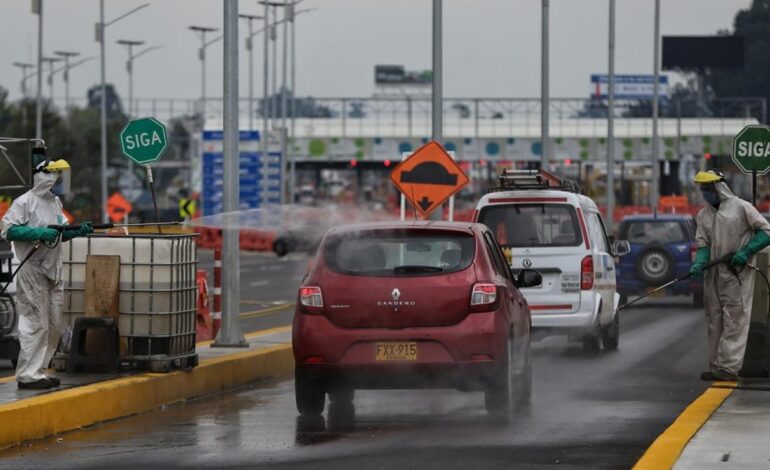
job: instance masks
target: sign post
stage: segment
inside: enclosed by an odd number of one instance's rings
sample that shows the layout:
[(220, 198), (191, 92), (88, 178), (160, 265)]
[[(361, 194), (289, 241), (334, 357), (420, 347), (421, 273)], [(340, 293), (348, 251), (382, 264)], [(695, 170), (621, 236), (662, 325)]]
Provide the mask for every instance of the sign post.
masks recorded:
[[(121, 148), (124, 155), (138, 164), (145, 166), (148, 182), (151, 190), (156, 222), (159, 222), (159, 217), (152, 173), (149, 163), (159, 160), (168, 145), (166, 127), (160, 122), (150, 117), (130, 121), (120, 133)], [(158, 233), (162, 232), (159, 224)]]
[(427, 217), (445, 201), (463, 188), (470, 181), (458, 165), (441, 145), (435, 141), (431, 141), (418, 149), (410, 156), (395, 167), (390, 176), (391, 180), (399, 190), (422, 215)]
[(741, 130), (735, 137), (733, 141), (732, 161), (739, 167), (743, 173), (752, 175), (752, 203), (756, 206), (756, 179), (757, 175), (766, 175), (770, 169), (770, 127), (762, 125), (748, 125)]

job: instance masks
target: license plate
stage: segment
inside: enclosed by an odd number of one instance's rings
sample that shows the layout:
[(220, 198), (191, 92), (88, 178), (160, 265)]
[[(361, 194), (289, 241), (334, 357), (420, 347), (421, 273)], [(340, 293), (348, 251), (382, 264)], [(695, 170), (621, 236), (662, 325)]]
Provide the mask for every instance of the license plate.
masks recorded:
[(376, 345), (376, 361), (417, 361), (417, 342), (378, 342)]

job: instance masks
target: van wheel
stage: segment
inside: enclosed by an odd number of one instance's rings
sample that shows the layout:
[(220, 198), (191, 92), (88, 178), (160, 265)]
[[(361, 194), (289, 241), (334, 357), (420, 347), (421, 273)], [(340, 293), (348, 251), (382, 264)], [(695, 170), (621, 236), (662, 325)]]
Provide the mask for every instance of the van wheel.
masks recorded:
[(491, 378), (485, 391), (485, 405), (486, 409), (489, 414), (497, 417), (501, 417), (505, 416), (509, 413), (511, 404), (512, 378), (512, 369), (511, 365), (512, 347), (510, 337), (507, 346), (507, 350), (497, 370)]
[(322, 414), (324, 409), (326, 392), (321, 381), (315, 378), (310, 377), (308, 373), (299, 368), (295, 368), (295, 395), (297, 410), (302, 415), (318, 415)]
[(619, 297), (619, 305), (625, 305), (627, 302), (628, 304), (628, 295), (624, 294), (620, 294)]
[(603, 345), (606, 350), (617, 350), (619, 345), (619, 313), (616, 312), (611, 324), (606, 326), (602, 328), (601, 333), (602, 341)]
[(590, 333), (582, 336), (582, 345), (584, 353), (593, 354), (598, 354), (601, 348), (600, 339), (599, 335), (595, 333)]
[(278, 257), (282, 257), (288, 254), (290, 250), (288, 242), (281, 238), (277, 238), (273, 243), (273, 248), (272, 246), (274, 252)]
[(693, 307), (698, 308), (703, 308), (704, 306), (704, 294), (705, 293), (697, 291), (693, 293)]

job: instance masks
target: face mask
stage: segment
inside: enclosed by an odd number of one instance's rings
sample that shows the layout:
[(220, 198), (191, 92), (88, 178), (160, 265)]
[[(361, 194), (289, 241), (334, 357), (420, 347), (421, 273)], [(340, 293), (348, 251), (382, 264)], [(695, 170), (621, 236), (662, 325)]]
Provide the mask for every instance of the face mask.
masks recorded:
[(708, 191), (703, 191), (702, 193), (703, 197), (711, 206), (715, 207), (715, 208), (719, 206), (720, 201), (719, 196), (716, 192)]

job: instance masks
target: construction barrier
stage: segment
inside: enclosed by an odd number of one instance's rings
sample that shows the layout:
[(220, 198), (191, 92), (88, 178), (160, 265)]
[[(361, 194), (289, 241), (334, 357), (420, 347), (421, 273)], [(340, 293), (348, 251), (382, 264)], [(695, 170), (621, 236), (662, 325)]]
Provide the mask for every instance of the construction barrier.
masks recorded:
[(221, 326), (222, 312), (222, 304), (221, 300), (222, 288), (222, 250), (221, 245), (216, 245), (214, 249), (214, 287), (213, 310), (211, 313), (211, 317), (213, 321), (212, 336), (215, 339)]
[(196, 281), (198, 290), (197, 301), (196, 324), (196, 340), (200, 341), (213, 340), (213, 324), (209, 310), (209, 299), (207, 278), (209, 273), (203, 269), (196, 270)]

